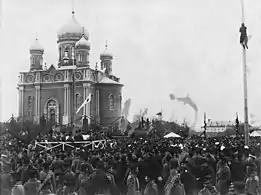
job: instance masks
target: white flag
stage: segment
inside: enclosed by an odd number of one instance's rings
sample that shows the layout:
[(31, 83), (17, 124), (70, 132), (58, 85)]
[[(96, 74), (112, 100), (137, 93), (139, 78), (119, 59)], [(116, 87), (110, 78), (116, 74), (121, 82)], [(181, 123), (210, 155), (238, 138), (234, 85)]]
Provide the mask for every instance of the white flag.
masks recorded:
[(76, 114), (88, 103), (91, 101), (91, 92), (88, 97), (87, 97), (83, 103), (78, 109), (76, 112)]

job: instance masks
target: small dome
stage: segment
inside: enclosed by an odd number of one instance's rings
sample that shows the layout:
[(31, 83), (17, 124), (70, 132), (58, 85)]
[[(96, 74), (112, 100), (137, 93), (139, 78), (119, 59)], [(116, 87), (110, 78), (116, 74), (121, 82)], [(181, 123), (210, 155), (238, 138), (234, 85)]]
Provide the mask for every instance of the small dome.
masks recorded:
[(88, 40), (85, 40), (87, 39), (83, 36), (85, 35), (83, 34), (81, 39), (80, 40), (76, 42), (75, 46), (79, 48), (80, 47), (86, 48), (90, 48), (90, 44)]
[[(82, 36), (82, 27), (78, 21), (76, 19), (73, 11), (73, 14), (69, 21), (64, 25), (62, 26), (58, 32), (58, 41), (64, 40), (67, 39), (74, 39), (79, 40)], [(89, 34), (85, 27), (84, 34), (84, 36), (87, 41), (89, 37)]]
[(40, 44), (37, 38), (36, 37), (35, 43), (30, 47), (30, 51), (42, 51), (43, 53), (44, 49)]
[(111, 54), (108, 50), (107, 44), (105, 47), (104, 53), (103, 51), (100, 55), (101, 58), (106, 57), (113, 58), (112, 52)]

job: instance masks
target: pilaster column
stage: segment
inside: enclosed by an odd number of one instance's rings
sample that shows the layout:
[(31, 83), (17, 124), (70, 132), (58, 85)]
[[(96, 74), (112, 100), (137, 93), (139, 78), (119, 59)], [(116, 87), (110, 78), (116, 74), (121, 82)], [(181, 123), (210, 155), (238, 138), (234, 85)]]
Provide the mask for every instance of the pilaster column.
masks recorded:
[(71, 90), (69, 86), (68, 88), (67, 92), (68, 90), (67, 95), (67, 102), (68, 116), (68, 123), (72, 122), (71, 121)]
[(39, 123), (40, 121), (40, 96), (41, 98), (40, 93), (40, 86), (38, 85), (36, 86), (35, 87), (36, 91), (35, 104), (35, 123)]
[(69, 108), (69, 86), (70, 88), (69, 84), (64, 84), (64, 101), (63, 105), (64, 107), (63, 120), (63, 124), (65, 124), (65, 125), (69, 123), (69, 115), (70, 117)]
[(96, 122), (100, 122), (100, 117), (99, 113), (100, 115), (100, 111), (99, 98), (100, 100), (99, 95), (99, 89), (97, 89), (96, 92), (96, 99), (95, 97), (96, 103), (96, 110), (95, 108), (96, 112)]
[(22, 116), (22, 112), (21, 107), (22, 103), (21, 102), (21, 91), (19, 87), (18, 90), (18, 107), (19, 105), (18, 110), (18, 115), (21, 116)]
[(20, 86), (19, 89), (19, 115), (23, 117), (24, 113), (24, 86)]

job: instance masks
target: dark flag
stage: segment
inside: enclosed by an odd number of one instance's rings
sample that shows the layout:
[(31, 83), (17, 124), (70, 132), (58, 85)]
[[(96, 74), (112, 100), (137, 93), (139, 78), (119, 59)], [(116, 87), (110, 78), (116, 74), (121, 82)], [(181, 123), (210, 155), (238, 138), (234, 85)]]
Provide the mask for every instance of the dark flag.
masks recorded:
[(243, 24), (245, 23), (242, 23), (240, 28), (239, 31), (241, 33), (240, 38), (240, 43), (243, 47), (244, 49), (247, 48), (248, 50), (248, 40), (247, 31), (247, 27)]
[(162, 112), (159, 112), (155, 115), (159, 116), (162, 116)]

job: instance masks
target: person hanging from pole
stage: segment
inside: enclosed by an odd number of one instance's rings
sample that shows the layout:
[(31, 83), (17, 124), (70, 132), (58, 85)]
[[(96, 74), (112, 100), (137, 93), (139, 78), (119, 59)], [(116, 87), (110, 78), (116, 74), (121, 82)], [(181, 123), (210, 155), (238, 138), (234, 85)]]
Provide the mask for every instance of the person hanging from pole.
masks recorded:
[(236, 125), (236, 136), (239, 136), (239, 123), (238, 114), (236, 112), (236, 121), (235, 119)]
[(206, 117), (206, 113), (204, 113), (204, 132), (203, 133), (205, 138), (206, 138), (206, 134), (207, 126)]
[(242, 23), (240, 28), (239, 31), (241, 33), (240, 38), (240, 43), (243, 47), (244, 49), (247, 48), (248, 50), (248, 39), (247, 32), (247, 28), (244, 23)]

